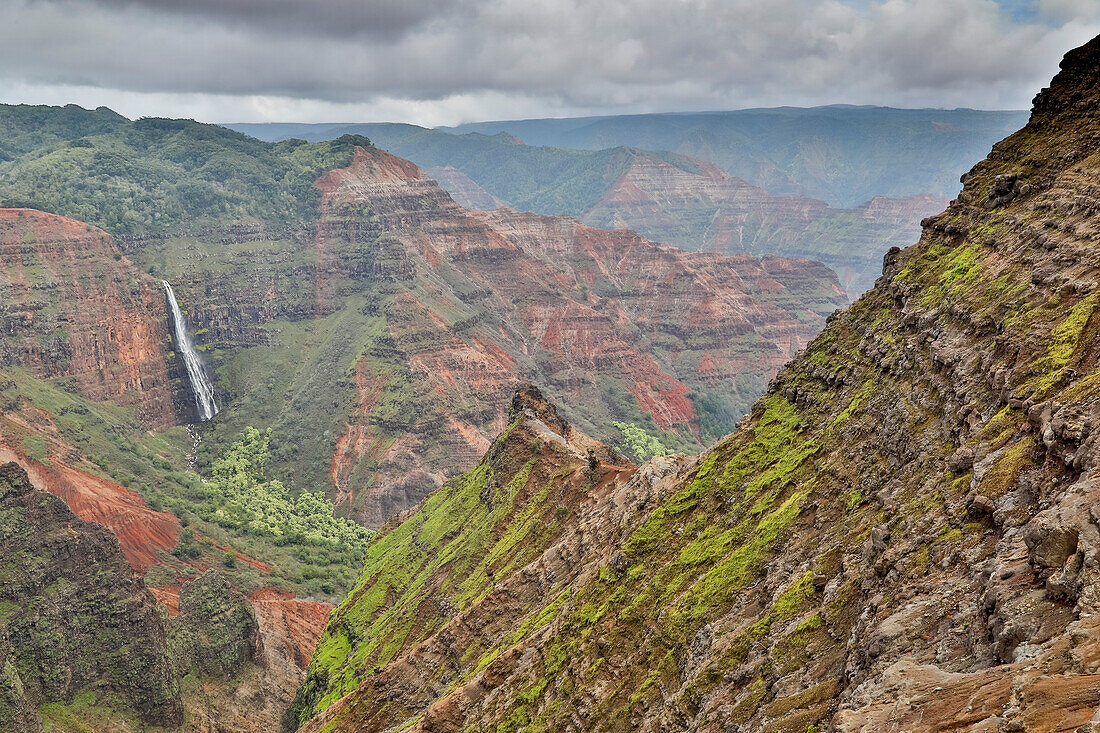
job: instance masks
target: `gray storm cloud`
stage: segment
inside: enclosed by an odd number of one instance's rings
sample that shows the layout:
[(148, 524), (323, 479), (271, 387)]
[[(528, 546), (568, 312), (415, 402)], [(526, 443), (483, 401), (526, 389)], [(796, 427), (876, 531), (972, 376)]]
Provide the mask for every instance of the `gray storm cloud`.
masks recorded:
[(1100, 6), (1092, 1), (1040, 0), (1031, 19), (1019, 21), (990, 0), (771, 0), (407, 0), (403, 2), (369, 0), (0, 0), (10, 21), (0, 25), (0, 91), (77, 88), (121, 95), (193, 94), (219, 96), (229, 118), (236, 107), (244, 117), (257, 116), (255, 99), (306, 100), (363, 110), (380, 100), (444, 109), (470, 109), (480, 97), (506, 109), (508, 98), (523, 100), (523, 110), (616, 111), (841, 102), (982, 107), (1024, 106), (1039, 83), (1050, 77), (1062, 52), (1100, 32)]
[[(289, 35), (315, 35), (337, 38), (383, 38), (401, 34), (420, 25), (452, 14), (464, 4), (458, 0), (329, 0), (323, 2), (300, 0), (95, 0), (88, 5), (98, 5), (106, 9), (122, 9), (139, 8), (187, 18), (205, 19), (230, 26), (264, 30)], [(64, 0), (48, 0), (60, 5), (70, 4)]]

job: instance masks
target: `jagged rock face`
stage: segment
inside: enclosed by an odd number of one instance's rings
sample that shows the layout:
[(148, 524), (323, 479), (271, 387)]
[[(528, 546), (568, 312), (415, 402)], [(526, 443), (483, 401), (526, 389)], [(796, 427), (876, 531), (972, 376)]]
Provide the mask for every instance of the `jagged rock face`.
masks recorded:
[(131, 570), (115, 538), (103, 527), (80, 520), (57, 498), (33, 488), (25, 472), (13, 462), (0, 466), (0, 555), (4, 564), (0, 581), (0, 655), (3, 659), (3, 677), (0, 686), (0, 726), (7, 730), (40, 730), (38, 707), (46, 703), (72, 703), (76, 696), (87, 693), (130, 711), (147, 725), (172, 726), (182, 723), (182, 710), (177, 685), (169, 667), (164, 630), (152, 596)]
[(241, 672), (247, 663), (260, 656), (260, 643), (256, 619), (251, 607), (246, 598), (231, 588), (227, 581), (212, 568), (194, 581), (183, 584), (179, 598), (179, 613), (172, 618), (169, 632), (173, 666), (181, 677), (192, 672), (207, 677), (232, 678)]
[[(946, 212), (927, 221), (919, 244), (889, 253), (877, 287), (832, 322), (775, 380), (739, 431), (632, 501), (595, 496), (587, 513), (595, 533), (573, 562), (586, 570), (562, 577), (539, 572), (562, 546), (553, 542), (535, 559), (517, 556), (513, 571), (494, 577), (509, 601), (491, 642), (459, 661), (461, 674), (434, 676), (448, 657), (419, 657), (420, 650), (445, 649), (470, 606), (413, 649), (357, 666), (357, 687), (333, 685), (306, 730), (422, 730), (495, 729), (693, 731), (769, 730), (1052, 731), (1095, 730), (1100, 723), (1100, 644), (1096, 626), (1100, 611), (1100, 475), (1094, 430), (1100, 419), (1100, 289), (1096, 249), (1100, 167), (1100, 37), (1068, 55), (1051, 87), (1037, 96), (1031, 121), (965, 176), (965, 190)], [(412, 616), (377, 617), (369, 595), (351, 596), (326, 634), (343, 634), (352, 666), (360, 630), (382, 640)], [(362, 587), (397, 574), (401, 560), (367, 565)], [(426, 504), (401, 526), (427, 526)], [(508, 554), (493, 559), (508, 568)]]
[(280, 730), (282, 715), (290, 705), (328, 617), (332, 605), (299, 599), (290, 599), (275, 591), (259, 591), (248, 599), (237, 591), (215, 570), (210, 569), (193, 582), (183, 584), (179, 598), (179, 613), (168, 620), (170, 657), (178, 676), (192, 675), (184, 685), (183, 702), (188, 718), (186, 729), (198, 733), (250, 733)]
[[(625, 172), (609, 187), (602, 199), (579, 217), (593, 226), (616, 228), (629, 227), (652, 239), (693, 250), (698, 249), (729, 254), (772, 254), (823, 261), (837, 272), (849, 294), (854, 298), (869, 288), (879, 274), (882, 254), (891, 246), (908, 244), (918, 236), (920, 220), (942, 210), (948, 199), (927, 195), (901, 199), (878, 197), (855, 209), (834, 209), (821, 200), (796, 196), (777, 196), (730, 175), (714, 164), (677, 156), (665, 158), (641, 150), (629, 149), (630, 162)], [(449, 177), (443, 185), (451, 190)]]
[[(388, 332), (354, 370), (358, 398), (338, 444), (331, 474), (340, 498), (351, 503), (357, 515), (372, 527), (416, 502), (448, 477), (472, 466), (504, 424), (509, 394), (521, 380), (544, 382), (584, 424), (608, 428), (616, 398), (634, 402), (659, 427), (699, 439), (699, 416), (689, 392), (722, 393), (736, 411), (787, 358), (808, 342), (824, 316), (845, 300), (832, 272), (818, 263), (777, 258), (725, 257), (657, 246), (632, 232), (597, 230), (568, 217), (546, 217), (505, 210), (478, 212), (465, 211), (415, 165), (380, 151), (360, 150), (352, 166), (322, 177), (322, 217), (317, 238), (317, 294), (319, 310), (331, 309), (355, 278), (392, 283), (393, 297), (384, 302)], [(407, 370), (420, 415), (375, 416), (375, 409), (395, 370)], [(381, 467), (367, 495), (350, 478), (367, 461)]]
[(4, 364), (24, 366), (40, 377), (73, 377), (84, 396), (101, 401), (110, 400), (137, 408), (150, 427), (163, 427), (174, 423), (166, 350), (169, 334), (164, 297), (151, 278), (141, 275), (117, 250), (108, 234), (78, 221), (29, 209), (0, 209), (0, 359)]

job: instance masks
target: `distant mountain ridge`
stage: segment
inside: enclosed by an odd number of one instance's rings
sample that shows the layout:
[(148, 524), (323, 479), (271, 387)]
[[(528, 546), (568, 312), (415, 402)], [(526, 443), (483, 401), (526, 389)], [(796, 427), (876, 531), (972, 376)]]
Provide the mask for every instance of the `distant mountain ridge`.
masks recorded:
[(623, 145), (671, 151), (713, 162), (728, 172), (776, 194), (797, 194), (815, 197), (839, 207), (854, 207), (877, 195), (902, 197), (925, 193), (950, 197), (959, 191), (958, 177), (975, 161), (987, 154), (991, 145), (1026, 122), (1027, 111), (909, 109), (869, 106), (832, 105), (808, 108), (786, 107), (713, 112), (653, 114), (591, 118), (518, 120), (467, 124), (446, 129), (450, 132), (494, 134), (505, 130), (530, 144), (592, 149)]
[[(506, 132), (533, 147), (556, 147), (596, 151), (623, 146), (669, 151), (714, 163), (727, 172), (778, 195), (798, 194), (821, 199), (836, 207), (854, 207), (876, 196), (906, 197), (923, 193), (951, 197), (959, 191), (958, 176), (987, 154), (992, 144), (1026, 123), (1027, 111), (939, 110), (835, 105), (809, 108), (784, 107), (696, 113), (674, 113), (492, 121), (437, 128), (433, 132), (465, 138), (473, 134), (489, 137)], [(415, 160), (415, 156), (396, 150), (394, 140), (417, 126), (392, 124), (229, 124), (228, 127), (270, 141), (294, 137), (318, 141), (350, 132), (367, 135), (380, 146)]]

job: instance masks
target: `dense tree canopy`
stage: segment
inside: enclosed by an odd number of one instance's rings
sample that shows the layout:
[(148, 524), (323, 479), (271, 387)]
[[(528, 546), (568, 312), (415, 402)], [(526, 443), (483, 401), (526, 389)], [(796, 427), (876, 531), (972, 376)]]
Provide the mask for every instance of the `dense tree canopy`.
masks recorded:
[(199, 490), (203, 501), (196, 511), (202, 519), (252, 535), (270, 538), (279, 544), (303, 544), (350, 551), (354, 554), (362, 551), (371, 537), (370, 531), (350, 520), (334, 516), (334, 507), (322, 491), (313, 492), (303, 491), (295, 497), (277, 480), (266, 480), (265, 469), (270, 456), (270, 432), (249, 427), (212, 466), (212, 475)]

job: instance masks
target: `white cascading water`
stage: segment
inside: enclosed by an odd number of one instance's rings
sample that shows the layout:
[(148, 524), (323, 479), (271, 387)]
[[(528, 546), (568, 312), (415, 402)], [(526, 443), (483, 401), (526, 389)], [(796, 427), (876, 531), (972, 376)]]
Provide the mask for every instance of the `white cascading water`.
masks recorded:
[(187, 332), (186, 322), (179, 307), (171, 285), (167, 280), (163, 281), (173, 319), (177, 346), (181, 353), (201, 420), (209, 420), (219, 411), (215, 401), (213, 388), (207, 377), (198, 354)]

